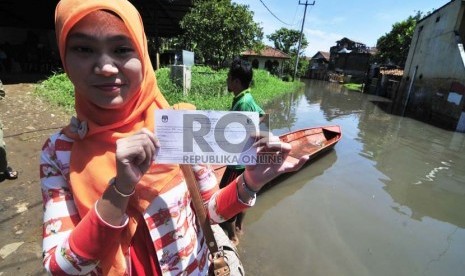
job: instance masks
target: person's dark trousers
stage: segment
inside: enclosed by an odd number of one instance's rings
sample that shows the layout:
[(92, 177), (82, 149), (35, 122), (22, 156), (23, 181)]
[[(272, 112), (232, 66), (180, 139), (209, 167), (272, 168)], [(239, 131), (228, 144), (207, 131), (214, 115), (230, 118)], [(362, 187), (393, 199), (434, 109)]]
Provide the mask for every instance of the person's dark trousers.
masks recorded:
[[(0, 172), (5, 172), (7, 169), (7, 163), (6, 154), (5, 145), (3, 137), (3, 125), (1, 121), (0, 122)], [(0, 174), (0, 182), (4, 180), (5, 180), (5, 176), (2, 174)]]
[[(242, 212), (224, 222), (220, 223), (220, 225), (227, 233), (230, 239), (233, 238), (237, 238), (235, 233), (235, 229), (237, 225), (241, 229), (243, 218), (244, 220), (245, 212)], [(222, 188), (226, 186), (233, 181), (241, 174), (243, 173), (245, 169), (234, 169), (230, 167), (227, 167), (224, 173), (220, 183), (219, 185), (221, 189)]]

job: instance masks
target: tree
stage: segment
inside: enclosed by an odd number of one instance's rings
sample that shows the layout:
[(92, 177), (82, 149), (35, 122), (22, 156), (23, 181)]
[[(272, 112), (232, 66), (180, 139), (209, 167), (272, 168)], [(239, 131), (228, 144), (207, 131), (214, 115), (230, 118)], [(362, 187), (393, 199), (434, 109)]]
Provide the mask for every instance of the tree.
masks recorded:
[(247, 5), (242, 5), (235, 3), (231, 3), (231, 0), (197, 0), (189, 13), (181, 20), (180, 25), (185, 32), (181, 38), (184, 42), (184, 46), (203, 59), (205, 63), (218, 66), (222, 64), (227, 60), (239, 55), (243, 51), (249, 48), (255, 49), (260, 46), (263, 36), (262, 28), (253, 21), (253, 12), (249, 10)]
[[(283, 73), (289, 76), (293, 76), (294, 72), (295, 64), (297, 56), (298, 45), (300, 37), (300, 31), (285, 28), (281, 28), (270, 35), (267, 35), (267, 38), (274, 42), (275, 48), (280, 50), (291, 56), (291, 60), (284, 63)], [(296, 75), (300, 76), (304, 75), (306, 70), (308, 66), (308, 62), (304, 59), (299, 58), (299, 62), (297, 66), (298, 70)], [(299, 57), (302, 56), (305, 49), (308, 45), (305, 35), (306, 34), (302, 34), (301, 47)]]
[[(270, 35), (266, 35), (268, 39), (274, 42), (274, 47), (290, 55), (294, 54), (295, 55), (297, 51), (300, 35), (300, 31), (285, 28), (281, 28)], [(308, 45), (308, 43), (306, 39), (305, 34), (302, 34), (301, 49), (300, 56)]]
[(416, 24), (422, 17), (422, 14), (419, 10), (415, 16), (409, 16), (406, 20), (393, 24), (391, 31), (380, 37), (377, 41), (377, 48), (378, 52), (375, 58), (376, 61), (383, 63), (392, 63), (399, 66), (403, 67), (405, 65)]

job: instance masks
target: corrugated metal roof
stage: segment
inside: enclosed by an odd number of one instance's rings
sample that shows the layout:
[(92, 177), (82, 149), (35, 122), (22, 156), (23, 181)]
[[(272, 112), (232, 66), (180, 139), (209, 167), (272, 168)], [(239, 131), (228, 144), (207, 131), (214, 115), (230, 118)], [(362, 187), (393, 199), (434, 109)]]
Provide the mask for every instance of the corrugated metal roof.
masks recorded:
[[(129, 0), (139, 11), (144, 23), (144, 27), (147, 35), (152, 36), (171, 37), (183, 33), (178, 23), (190, 9), (193, 5), (193, 0), (154, 0), (150, 1), (140, 0)], [(31, 29), (37, 29), (54, 30), (54, 15), (55, 7), (59, 0), (49, 0), (45, 1), (31, 0), (0, 0), (0, 27), (13, 27)]]
[(346, 37), (343, 37), (343, 38), (335, 42), (340, 42), (344, 40), (350, 41), (351, 42), (365, 45), (365, 43), (364, 43), (350, 39)]
[(329, 62), (330, 57), (330, 53), (329, 52), (319, 51), (310, 59), (319, 59), (321, 57), (324, 59)]
[(248, 56), (265, 57), (269, 57), (285, 59), (290, 59), (290, 56), (283, 52), (279, 50), (269, 46), (265, 46), (265, 47), (260, 53), (256, 53), (256, 52), (250, 49), (241, 53), (242, 56)]

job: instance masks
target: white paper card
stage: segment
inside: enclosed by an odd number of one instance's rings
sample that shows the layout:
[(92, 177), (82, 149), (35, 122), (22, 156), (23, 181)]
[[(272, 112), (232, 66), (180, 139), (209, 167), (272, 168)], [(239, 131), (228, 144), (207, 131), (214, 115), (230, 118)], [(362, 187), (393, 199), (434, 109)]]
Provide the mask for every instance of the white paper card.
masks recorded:
[(257, 112), (216, 111), (196, 110), (167, 110), (155, 110), (155, 133), (160, 142), (161, 146), (155, 158), (155, 163), (176, 164), (196, 164), (200, 163), (207, 164), (248, 165), (256, 164), (257, 155), (256, 148), (252, 147), (255, 139), (250, 136), (258, 132), (259, 117)]

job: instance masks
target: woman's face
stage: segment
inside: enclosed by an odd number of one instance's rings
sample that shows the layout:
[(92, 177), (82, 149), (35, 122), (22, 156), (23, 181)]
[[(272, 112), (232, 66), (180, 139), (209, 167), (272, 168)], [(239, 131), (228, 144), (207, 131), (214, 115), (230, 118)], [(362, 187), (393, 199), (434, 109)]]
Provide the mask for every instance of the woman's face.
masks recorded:
[(111, 13), (103, 11), (96, 11), (86, 16), (77, 23), (70, 31), (66, 41), (65, 54), (65, 62), (68, 76), (76, 88), (76, 92), (94, 104), (102, 108), (112, 109), (121, 107), (133, 97), (140, 88), (143, 76), (141, 60), (131, 38), (128, 30), (121, 19)]

